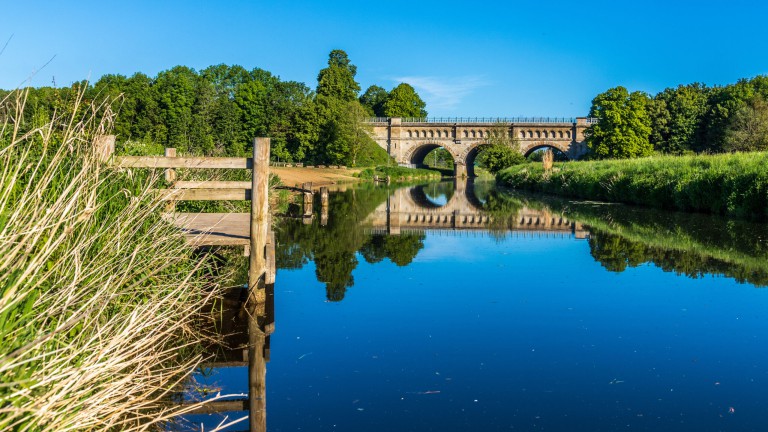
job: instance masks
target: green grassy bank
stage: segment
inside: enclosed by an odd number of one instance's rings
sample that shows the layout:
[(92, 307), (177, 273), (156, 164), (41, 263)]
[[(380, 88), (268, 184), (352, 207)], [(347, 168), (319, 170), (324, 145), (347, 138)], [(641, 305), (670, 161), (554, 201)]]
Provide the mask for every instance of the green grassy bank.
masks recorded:
[(373, 179), (374, 176), (383, 177), (389, 176), (393, 182), (397, 182), (418, 179), (440, 179), (442, 175), (441, 171), (421, 168), (411, 168), (396, 166), (378, 166), (374, 168), (367, 168), (361, 171), (358, 175), (361, 179)]
[(710, 213), (754, 220), (768, 220), (768, 152), (694, 156), (663, 156), (639, 159), (557, 163), (551, 172), (545, 172), (540, 164), (528, 164), (510, 167), (497, 173), (497, 180), (502, 184), (513, 188), (586, 199), (642, 205), (666, 209)]

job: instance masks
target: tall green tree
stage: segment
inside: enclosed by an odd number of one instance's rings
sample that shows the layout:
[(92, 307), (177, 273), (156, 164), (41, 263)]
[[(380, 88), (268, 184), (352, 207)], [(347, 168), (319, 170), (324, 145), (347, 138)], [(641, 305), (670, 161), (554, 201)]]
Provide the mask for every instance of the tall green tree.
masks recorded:
[(355, 106), (350, 103), (356, 102), (360, 86), (355, 80), (356, 66), (352, 65), (346, 53), (340, 50), (334, 50), (329, 55), (328, 66), (320, 71), (318, 79), (316, 102), (319, 124), (318, 145), (313, 157), (316, 161), (337, 164), (350, 164), (352, 148), (355, 143), (356, 132), (352, 124), (353, 115), (350, 111)]
[(370, 115), (377, 117), (384, 117), (385, 116), (384, 106), (389, 94), (384, 88), (376, 85), (371, 85), (359, 99), (360, 103), (369, 111)]
[(391, 90), (384, 104), (383, 111), (385, 117), (418, 117), (420, 118), (427, 117), (426, 104), (420, 97), (412, 86), (406, 83), (402, 83)]
[(597, 118), (597, 122), (585, 131), (587, 143), (593, 155), (598, 158), (630, 158), (647, 156), (653, 154), (653, 148), (649, 140), (651, 132), (651, 123), (647, 109), (649, 98), (645, 93), (639, 92), (629, 93), (626, 88), (618, 86), (598, 95), (592, 102), (590, 117)]
[(333, 50), (329, 55), (328, 66), (319, 72), (318, 77), (317, 95), (321, 97), (326, 97), (348, 102), (356, 99), (361, 87), (355, 80), (357, 67), (352, 64), (347, 55), (343, 50)]

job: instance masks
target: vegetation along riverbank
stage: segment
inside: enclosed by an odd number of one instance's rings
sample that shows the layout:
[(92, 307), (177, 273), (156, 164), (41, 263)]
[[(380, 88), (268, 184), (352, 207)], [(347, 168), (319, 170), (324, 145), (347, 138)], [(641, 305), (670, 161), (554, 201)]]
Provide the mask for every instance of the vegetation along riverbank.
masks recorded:
[(110, 130), (113, 114), (108, 103), (75, 103), (66, 113), (47, 118), (23, 116), (26, 92), (13, 92), (1, 100), (0, 112), (0, 321), (0, 430), (153, 430), (190, 407), (170, 403), (172, 392), (182, 391), (184, 380), (203, 359), (198, 348), (202, 336), (192, 330), (204, 302), (219, 295), (206, 270), (206, 261), (185, 245), (180, 233), (161, 220), (162, 204), (151, 191), (158, 179), (150, 173), (112, 169), (103, 163), (93, 143)]
[(550, 170), (546, 170), (539, 164), (529, 164), (513, 166), (499, 172), (496, 178), (503, 184), (513, 188), (586, 199), (642, 205), (666, 209), (702, 212), (755, 220), (768, 220), (768, 152), (755, 152), (714, 155), (684, 156), (663, 156), (635, 159), (610, 160), (558, 163)]

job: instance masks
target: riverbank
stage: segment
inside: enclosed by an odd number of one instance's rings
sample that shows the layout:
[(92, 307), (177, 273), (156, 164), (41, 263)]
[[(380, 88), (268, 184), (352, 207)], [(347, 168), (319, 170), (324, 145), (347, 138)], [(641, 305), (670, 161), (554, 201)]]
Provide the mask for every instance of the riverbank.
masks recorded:
[(296, 167), (276, 167), (270, 167), (270, 172), (279, 177), (283, 185), (292, 186), (300, 186), (304, 183), (311, 182), (313, 187), (327, 186), (342, 183), (358, 182), (361, 179), (355, 176), (363, 170), (359, 168), (318, 168)]
[(662, 156), (637, 159), (557, 163), (549, 173), (543, 169), (541, 164), (528, 164), (510, 167), (497, 173), (497, 179), (501, 184), (512, 188), (577, 198), (648, 206), (657, 208), (708, 213), (753, 220), (768, 221), (768, 152), (686, 156)]

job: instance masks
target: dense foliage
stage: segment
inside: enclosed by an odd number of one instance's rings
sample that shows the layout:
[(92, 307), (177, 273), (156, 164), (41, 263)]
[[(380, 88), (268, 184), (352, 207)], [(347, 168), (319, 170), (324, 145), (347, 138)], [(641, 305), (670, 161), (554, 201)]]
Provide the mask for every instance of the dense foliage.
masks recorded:
[(593, 158), (626, 158), (646, 156), (654, 151), (668, 154), (707, 153), (768, 150), (768, 84), (768, 76), (758, 76), (749, 80), (743, 79), (734, 84), (720, 87), (710, 87), (697, 83), (666, 89), (654, 96), (639, 92), (629, 93), (624, 87), (615, 87), (599, 95), (593, 100), (590, 115), (598, 121), (586, 131), (587, 141)]
[(531, 164), (512, 167), (501, 171), (497, 177), (504, 184), (517, 188), (588, 199), (644, 205), (661, 208), (712, 213), (750, 219), (767, 220), (768, 214), (768, 152), (738, 154), (685, 156), (666, 156), (646, 158), (636, 160), (596, 161), (557, 164), (553, 172), (545, 172), (539, 164)]
[[(426, 116), (425, 105), (413, 88), (403, 83), (389, 92), (375, 85), (360, 97), (360, 85), (354, 80), (357, 70), (344, 51), (335, 50), (330, 53), (327, 66), (319, 72), (315, 91), (303, 83), (283, 80), (260, 67), (249, 71), (238, 65), (214, 65), (199, 71), (183, 66), (177, 66), (151, 77), (139, 72), (129, 77), (121, 75), (103, 75), (96, 83), (80, 82), (64, 88), (30, 88), (24, 115), (19, 124), (22, 131), (31, 130), (76, 101), (81, 89), (85, 89), (83, 103), (106, 97), (119, 99), (114, 131), (117, 136), (118, 152), (134, 154), (161, 154), (164, 147), (175, 147), (180, 154), (195, 154), (241, 156), (247, 155), (254, 137), (267, 136), (272, 138), (271, 156), (274, 160), (323, 164), (336, 164), (366, 166), (388, 163), (389, 156), (367, 134), (362, 120), (376, 113), (393, 116)], [(0, 97), (10, 92), (0, 90)]]

